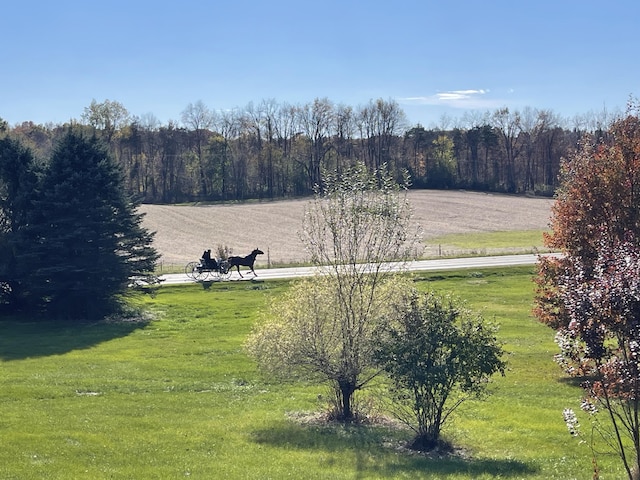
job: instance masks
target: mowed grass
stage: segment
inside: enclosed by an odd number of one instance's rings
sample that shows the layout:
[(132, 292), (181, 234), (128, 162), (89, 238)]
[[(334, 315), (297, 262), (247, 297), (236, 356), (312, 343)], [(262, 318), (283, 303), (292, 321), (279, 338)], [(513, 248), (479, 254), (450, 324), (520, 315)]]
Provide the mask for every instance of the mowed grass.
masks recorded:
[(430, 245), (440, 245), (444, 250), (465, 251), (472, 252), (478, 254), (486, 253), (488, 251), (544, 251), (543, 234), (545, 230), (519, 230), (517, 231), (506, 231), (484, 232), (445, 235), (430, 239), (427, 243)]
[[(0, 324), (0, 448), (0, 479), (270, 479), (293, 478), (318, 479), (585, 479), (592, 478), (590, 449), (569, 436), (562, 419), (562, 408), (577, 408), (582, 391), (566, 380), (552, 358), (556, 350), (552, 331), (531, 317), (533, 291), (532, 268), (520, 268), (416, 274), (418, 287), (453, 292), (501, 326), (500, 336), (508, 353), (509, 371), (492, 384), (493, 393), (485, 402), (467, 402), (445, 428), (445, 436), (464, 451), (464, 456), (433, 458), (406, 452), (396, 447), (412, 435), (408, 431), (386, 427), (353, 427), (306, 425), (291, 419), (301, 412), (319, 411), (324, 407), (317, 397), (328, 393), (323, 386), (301, 383), (283, 384), (260, 377), (252, 360), (245, 355), (242, 345), (260, 311), (287, 288), (287, 281), (218, 283), (205, 290), (199, 285), (163, 286), (155, 297), (139, 297), (133, 302), (155, 313), (151, 321), (59, 327), (4, 319)], [(598, 456), (602, 479), (621, 478), (621, 471), (614, 456)], [(366, 389), (359, 399), (368, 403)]]

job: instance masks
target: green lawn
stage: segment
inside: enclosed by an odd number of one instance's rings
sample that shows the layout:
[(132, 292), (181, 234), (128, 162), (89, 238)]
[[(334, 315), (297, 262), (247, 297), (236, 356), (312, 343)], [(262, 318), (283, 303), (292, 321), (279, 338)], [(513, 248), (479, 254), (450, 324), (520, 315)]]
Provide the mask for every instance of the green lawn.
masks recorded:
[[(517, 268), (420, 275), (416, 281), (421, 287), (454, 292), (501, 325), (500, 335), (508, 352), (509, 371), (496, 380), (488, 401), (466, 403), (444, 433), (470, 457), (437, 459), (401, 452), (394, 446), (411, 435), (406, 431), (375, 427), (307, 426), (290, 419), (295, 413), (316, 411), (322, 408), (317, 396), (326, 394), (325, 386), (271, 383), (259, 376), (252, 361), (243, 352), (242, 345), (260, 309), (287, 287), (287, 282), (232, 282), (216, 284), (205, 290), (200, 285), (162, 286), (157, 296), (136, 299), (154, 313), (153, 321), (59, 327), (6, 319), (0, 322), (0, 479), (270, 479), (293, 478), (318, 479), (591, 479), (590, 449), (569, 436), (562, 420), (562, 408), (578, 408), (581, 391), (565, 379), (551, 358), (556, 351), (552, 331), (532, 319), (532, 268)], [(614, 456), (598, 456), (603, 479), (619, 479), (622, 473)]]
[(509, 231), (483, 232), (445, 235), (429, 239), (427, 245), (431, 251), (443, 256), (476, 255), (507, 253), (524, 253), (548, 251), (543, 242), (543, 230), (528, 230), (524, 231)]

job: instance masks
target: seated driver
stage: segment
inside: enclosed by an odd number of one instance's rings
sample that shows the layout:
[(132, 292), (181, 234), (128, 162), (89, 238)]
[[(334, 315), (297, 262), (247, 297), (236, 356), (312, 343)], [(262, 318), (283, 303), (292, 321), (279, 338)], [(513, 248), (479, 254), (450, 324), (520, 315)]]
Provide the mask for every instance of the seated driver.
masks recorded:
[(209, 250), (204, 251), (202, 257), (205, 268), (217, 270), (218, 269), (218, 265), (216, 261), (216, 260), (211, 258), (211, 249), (207, 249)]

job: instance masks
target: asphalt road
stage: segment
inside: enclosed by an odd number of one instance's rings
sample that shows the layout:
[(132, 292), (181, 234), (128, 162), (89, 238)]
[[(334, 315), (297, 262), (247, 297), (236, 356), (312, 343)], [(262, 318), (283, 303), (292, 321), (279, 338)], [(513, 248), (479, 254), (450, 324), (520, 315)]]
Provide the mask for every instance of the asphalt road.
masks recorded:
[[(538, 260), (539, 255), (531, 254), (521, 254), (519, 255), (506, 255), (479, 257), (424, 260), (411, 262), (405, 267), (410, 271), (432, 271), (511, 266), (534, 265)], [(249, 271), (241, 268), (243, 278), (234, 270), (228, 281), (283, 279), (290, 279), (311, 276), (318, 272), (317, 267), (293, 267), (289, 268), (278, 268), (264, 269), (256, 268), (257, 278)], [(165, 274), (160, 277), (163, 284), (174, 284), (195, 283), (185, 274)], [(384, 265), (391, 270), (396, 267), (393, 263)]]

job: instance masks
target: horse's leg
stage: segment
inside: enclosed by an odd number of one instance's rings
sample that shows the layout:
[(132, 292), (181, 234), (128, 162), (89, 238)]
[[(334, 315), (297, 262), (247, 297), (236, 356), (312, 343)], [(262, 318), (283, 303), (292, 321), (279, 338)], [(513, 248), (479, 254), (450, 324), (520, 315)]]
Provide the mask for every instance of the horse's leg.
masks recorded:
[(243, 276), (240, 271), (239, 265), (236, 265), (237, 271), (241, 278), (243, 278)]

